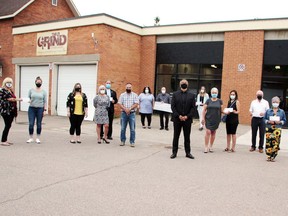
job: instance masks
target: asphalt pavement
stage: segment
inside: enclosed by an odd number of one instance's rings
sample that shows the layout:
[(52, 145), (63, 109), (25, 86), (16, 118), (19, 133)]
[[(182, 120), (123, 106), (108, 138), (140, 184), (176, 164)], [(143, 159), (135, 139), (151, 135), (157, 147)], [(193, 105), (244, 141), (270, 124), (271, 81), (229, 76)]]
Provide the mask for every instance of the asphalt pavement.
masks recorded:
[[(137, 114), (136, 145), (134, 149), (128, 145), (120, 146), (120, 119), (115, 119), (114, 124), (113, 139), (110, 144), (97, 144), (96, 127), (94, 122), (84, 121), (82, 127), (82, 144), (70, 144), (69, 139), (69, 121), (67, 117), (51, 116), (44, 116), (41, 144), (31, 143), (27, 145), (28, 133), (28, 118), (26, 112), (20, 112), (17, 121), (13, 123), (9, 136), (9, 141), (13, 142), (12, 147), (0, 146), (0, 216), (74, 216), (117, 215), (122, 216), (141, 215), (228, 215), (238, 216), (249, 215), (287, 215), (288, 209), (288, 129), (283, 130), (281, 145), (281, 150), (275, 162), (267, 162), (265, 154), (257, 152), (249, 152), (251, 136), (250, 125), (239, 125), (237, 132), (237, 145), (235, 154), (222, 151), (226, 146), (225, 124), (222, 122), (217, 132), (213, 153), (204, 154), (204, 137), (205, 131), (199, 131), (197, 119), (193, 124), (191, 136), (191, 144), (194, 160), (186, 158), (183, 146), (183, 133), (180, 139), (180, 147), (177, 158), (170, 160), (173, 131), (173, 125), (170, 121), (169, 131), (159, 130), (159, 119), (156, 115), (152, 117), (152, 129), (141, 129), (140, 118)], [(3, 130), (3, 119), (1, 119), (0, 129)], [(126, 132), (129, 138), (129, 127)]]

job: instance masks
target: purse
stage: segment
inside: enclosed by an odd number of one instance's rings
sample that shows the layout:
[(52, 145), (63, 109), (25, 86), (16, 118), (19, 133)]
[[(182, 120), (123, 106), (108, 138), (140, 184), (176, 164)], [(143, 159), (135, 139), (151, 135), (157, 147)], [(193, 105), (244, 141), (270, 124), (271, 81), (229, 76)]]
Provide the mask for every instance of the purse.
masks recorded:
[[(225, 123), (226, 123), (227, 118), (227, 114), (224, 114), (221, 119), (222, 122)], [(236, 104), (236, 101), (235, 101), (228, 107), (231, 108), (234, 104), (235, 102)]]

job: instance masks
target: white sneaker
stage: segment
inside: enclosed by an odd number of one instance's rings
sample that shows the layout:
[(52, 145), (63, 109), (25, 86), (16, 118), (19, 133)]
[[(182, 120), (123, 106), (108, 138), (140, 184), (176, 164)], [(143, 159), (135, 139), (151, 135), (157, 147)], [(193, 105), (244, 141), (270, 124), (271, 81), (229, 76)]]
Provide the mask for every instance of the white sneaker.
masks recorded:
[(26, 143), (30, 143), (34, 142), (33, 138), (31, 138), (27, 140)]
[(36, 143), (39, 144), (41, 143), (39, 138), (36, 138)]

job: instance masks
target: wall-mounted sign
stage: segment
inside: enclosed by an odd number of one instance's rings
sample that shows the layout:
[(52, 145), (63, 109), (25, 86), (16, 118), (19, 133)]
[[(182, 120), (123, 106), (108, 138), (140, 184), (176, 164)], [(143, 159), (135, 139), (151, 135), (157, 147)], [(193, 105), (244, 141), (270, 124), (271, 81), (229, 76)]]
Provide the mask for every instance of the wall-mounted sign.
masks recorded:
[(59, 30), (61, 31), (56, 31), (40, 33), (37, 34), (37, 43), (36, 54), (37, 56), (50, 55), (63, 55), (67, 54), (68, 34), (68, 30)]
[(241, 72), (245, 71), (245, 64), (238, 64), (238, 71)]

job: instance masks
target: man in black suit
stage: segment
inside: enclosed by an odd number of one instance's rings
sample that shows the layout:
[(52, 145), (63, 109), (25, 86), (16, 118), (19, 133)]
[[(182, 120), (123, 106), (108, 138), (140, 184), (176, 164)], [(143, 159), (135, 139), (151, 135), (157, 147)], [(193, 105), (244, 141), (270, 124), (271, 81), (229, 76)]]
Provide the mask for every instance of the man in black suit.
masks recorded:
[(191, 153), (190, 140), (191, 127), (193, 120), (193, 116), (195, 108), (195, 95), (191, 92), (188, 89), (188, 81), (184, 79), (180, 81), (180, 86), (181, 90), (176, 91), (178, 92), (173, 93), (171, 104), (172, 113), (172, 117), (174, 128), (173, 144), (172, 155), (169, 157), (172, 159), (176, 158), (178, 150), (179, 141), (179, 137), (182, 129), (183, 127), (184, 139), (184, 144), (186, 155), (187, 158), (194, 159), (194, 157)]
[[(107, 138), (111, 140), (113, 139), (112, 137), (113, 125), (112, 127), (114, 116), (114, 104), (117, 104), (118, 100), (117, 97), (117, 93), (113, 90), (111, 88), (111, 81), (109, 80), (107, 81), (106, 82), (106, 94), (109, 96), (110, 100), (109, 106), (108, 108), (109, 124), (109, 128), (107, 136)], [(100, 135), (102, 138), (104, 133), (103, 130), (103, 124), (101, 127), (101, 131)]]

